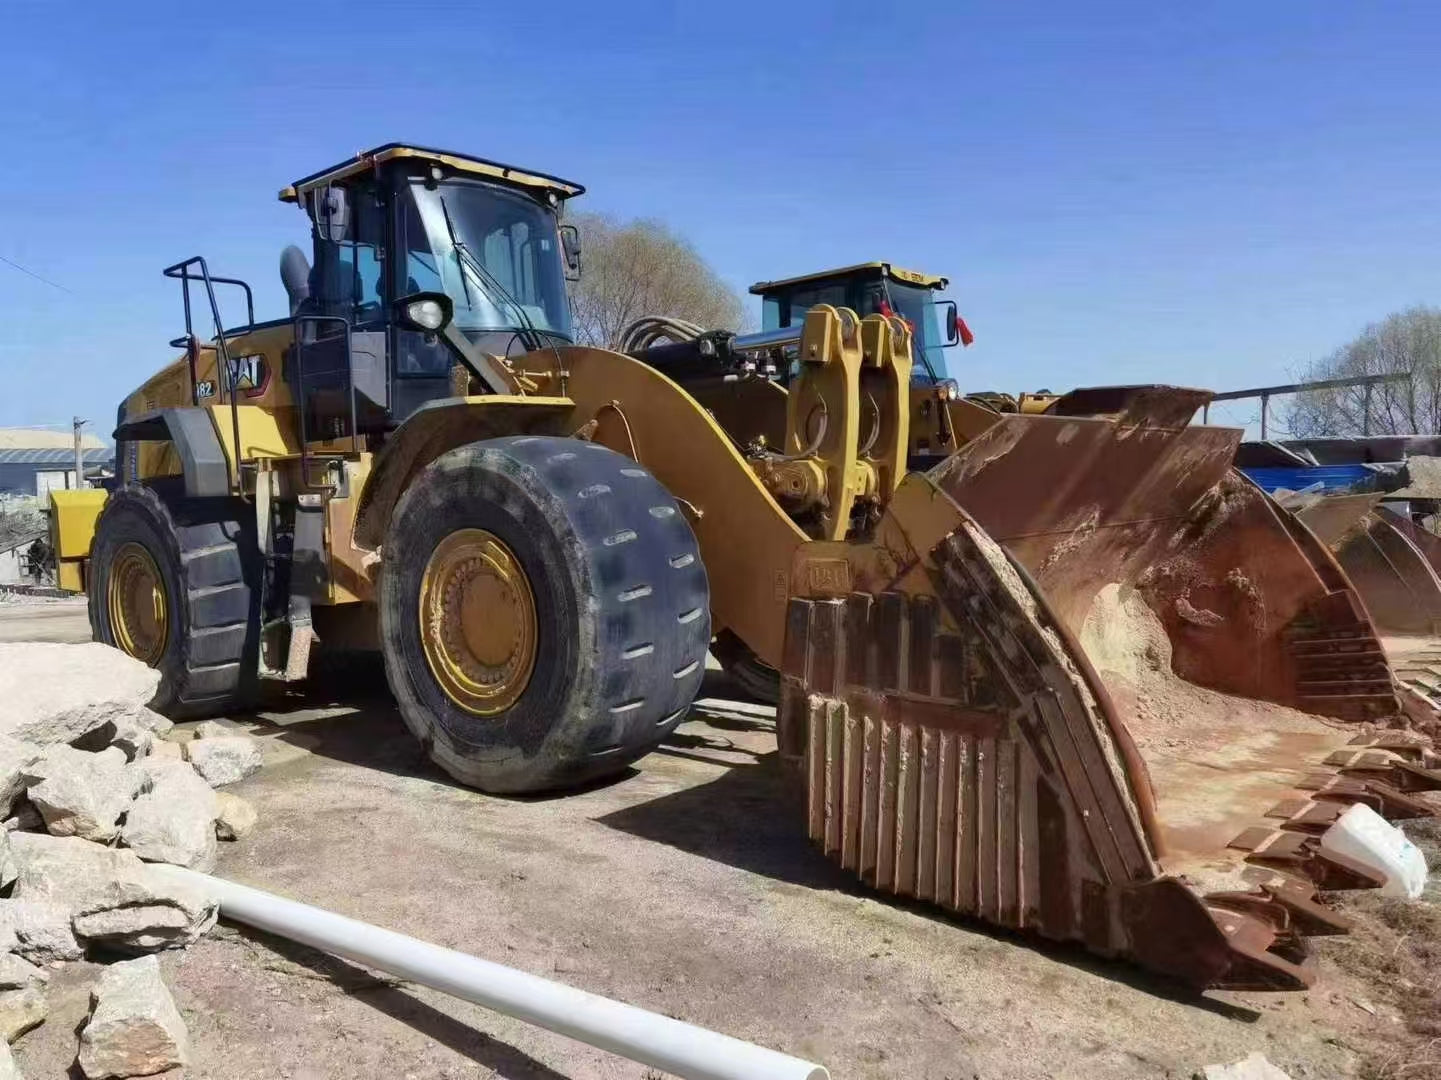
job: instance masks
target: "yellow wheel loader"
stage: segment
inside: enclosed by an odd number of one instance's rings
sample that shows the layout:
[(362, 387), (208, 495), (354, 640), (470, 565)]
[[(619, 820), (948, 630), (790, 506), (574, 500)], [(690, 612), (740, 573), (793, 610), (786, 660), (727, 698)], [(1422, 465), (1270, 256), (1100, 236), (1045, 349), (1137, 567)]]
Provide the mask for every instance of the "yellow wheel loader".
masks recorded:
[[(713, 634), (724, 630), (781, 675), (777, 743), (816, 845), (876, 889), (1141, 964), (1200, 986), (1292, 988), (1312, 981), (1305, 937), (1345, 928), (1315, 890), (1379, 884), (1378, 871), (1322, 847), (1323, 832), (1355, 802), (1394, 818), (1428, 812), (1417, 792), (1441, 781), (1428, 745), (1404, 730), (1385, 657), (1344, 573), (1314, 537), (1229, 467), (1239, 432), (1186, 425), (1203, 393), (1153, 388), (1112, 416), (1002, 414), (936, 385), (912, 387), (913, 331), (905, 318), (819, 302), (793, 325), (742, 337), (719, 331), (626, 353), (572, 345), (564, 284), (582, 256), (560, 210), (581, 186), (536, 171), (414, 146), (387, 145), (297, 181), (280, 194), (309, 217), (313, 252), (281, 257), (291, 313), (267, 322), (222, 323), (218, 294), (250, 292), (196, 258), (168, 267), (187, 297), (180, 355), (123, 403), (116, 427), (118, 479), (81, 557), (74, 537), (94, 508), (57, 506), (67, 577), (84, 577), (95, 634), (162, 670), (157, 708), (182, 715), (238, 707), (262, 681), (303, 679), (312, 647), (378, 645), (403, 719), (441, 766), (461, 781), (495, 793), (554, 789), (613, 772), (655, 747), (687, 715)], [(1139, 659), (1204, 715), (1102, 675)], [(764, 372), (794, 362), (784, 386)]]

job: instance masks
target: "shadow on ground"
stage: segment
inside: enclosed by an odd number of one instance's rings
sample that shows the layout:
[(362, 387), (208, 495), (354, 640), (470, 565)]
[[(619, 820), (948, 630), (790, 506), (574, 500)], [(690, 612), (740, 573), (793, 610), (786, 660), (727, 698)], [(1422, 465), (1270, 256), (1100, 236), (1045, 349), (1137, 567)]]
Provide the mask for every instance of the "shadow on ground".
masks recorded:
[[(1056, 962), (1131, 986), (1156, 997), (1180, 1002), (1242, 1022), (1255, 1022), (1260, 1013), (1198, 992), (1123, 962), (1098, 958), (1073, 945), (1047, 942), (872, 890), (830, 861), (807, 840), (800, 780), (784, 775), (772, 737), (774, 718), (756, 707), (728, 708), (737, 690), (721, 671), (708, 671), (692, 716), (705, 724), (689, 724), (672, 734), (654, 753), (722, 769), (714, 778), (598, 816), (601, 825), (782, 883), (865, 898), (1044, 954)], [(401, 720), (378, 660), (334, 660), (302, 687), (271, 698), (252, 720), (281, 739), (321, 756), (362, 767), (458, 787), (451, 778), (431, 762)], [(622, 783), (640, 771), (633, 768), (578, 790), (502, 798), (542, 802)], [(327, 714), (308, 719), (308, 711)]]
[[(310, 675), (302, 684), (267, 686), (264, 698), (254, 711), (231, 717), (256, 725), (263, 733), (326, 758), (392, 774), (455, 785), (455, 781), (430, 761), (423, 748), (405, 726), (385, 678), (383, 664), (378, 654), (350, 653), (318, 656)], [(721, 671), (709, 670), (703, 680), (692, 715), (719, 732), (769, 732), (775, 725), (765, 708), (747, 704), (739, 710), (725, 707), (740, 691)], [(668, 738), (661, 751), (711, 764), (721, 763), (705, 751), (744, 755), (756, 760), (761, 755), (722, 736), (677, 730)], [(529, 801), (542, 801), (614, 785), (638, 774), (636, 768), (626, 768), (617, 774), (576, 789), (531, 795), (499, 797)]]
[(566, 1075), (556, 1071), (519, 1049), (478, 1030), (433, 1007), (406, 991), (404, 982), (377, 975), (350, 962), (312, 948), (248, 927), (236, 927), (236, 936), (277, 955), (281, 962), (267, 966), (272, 970), (302, 978), (318, 978), (482, 1066), (506, 1080), (570, 1080)]

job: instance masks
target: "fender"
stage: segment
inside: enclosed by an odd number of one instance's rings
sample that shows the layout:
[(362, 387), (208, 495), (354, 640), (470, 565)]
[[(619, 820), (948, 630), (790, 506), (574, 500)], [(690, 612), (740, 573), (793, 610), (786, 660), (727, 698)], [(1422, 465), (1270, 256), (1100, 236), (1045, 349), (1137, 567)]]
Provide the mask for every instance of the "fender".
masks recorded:
[(434, 400), (419, 408), (390, 435), (377, 457), (359, 497), (353, 533), (355, 546), (373, 551), (380, 547), (394, 506), (417, 474), (439, 456), (459, 446), (484, 439), (521, 434), (567, 434), (575, 425), (566, 426), (577, 408), (571, 398), (509, 395), (479, 395)]
[(222, 497), (231, 494), (229, 464), (207, 408), (191, 406), (156, 409), (119, 424), (112, 435), (117, 443), (117, 469), (123, 482), (138, 479), (129, 474), (124, 443), (138, 441), (165, 441), (173, 444), (182, 466), (186, 497)]

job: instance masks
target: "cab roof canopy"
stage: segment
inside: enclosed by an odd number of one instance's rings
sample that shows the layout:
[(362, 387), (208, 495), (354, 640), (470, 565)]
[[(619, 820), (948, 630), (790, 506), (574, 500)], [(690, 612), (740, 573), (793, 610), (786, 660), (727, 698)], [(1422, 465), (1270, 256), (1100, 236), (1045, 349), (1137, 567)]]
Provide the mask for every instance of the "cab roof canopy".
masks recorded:
[(838, 277), (858, 275), (869, 272), (903, 283), (938, 290), (946, 289), (948, 282), (947, 278), (904, 269), (884, 261), (874, 261), (783, 279), (759, 282), (750, 287), (749, 292), (755, 295), (760, 295), (790, 286)]
[(583, 186), (557, 177), (463, 154), (398, 143), (389, 143), (360, 153), (355, 157), (297, 180), (279, 192), (280, 201), (297, 202), (312, 189), (340, 181), (398, 159), (414, 159), (435, 164), (447, 170), (553, 193), (559, 199), (567, 199), (583, 194), (585, 190)]

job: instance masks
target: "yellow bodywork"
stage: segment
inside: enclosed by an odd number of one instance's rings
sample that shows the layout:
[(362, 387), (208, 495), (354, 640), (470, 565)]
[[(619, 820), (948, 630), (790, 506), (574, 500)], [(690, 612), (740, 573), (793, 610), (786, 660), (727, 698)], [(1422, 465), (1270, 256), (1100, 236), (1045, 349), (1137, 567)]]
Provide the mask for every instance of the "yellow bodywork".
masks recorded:
[[(532, 353), (514, 362), (532, 372), (544, 396), (474, 396), (435, 403), (411, 417), (386, 443), (361, 494), (353, 533), (361, 550), (380, 547), (392, 508), (419, 470), (446, 451), (477, 440), (509, 434), (577, 434), (626, 455), (646, 467), (679, 502), (700, 542), (710, 583), (713, 626), (732, 628), (762, 659), (778, 665), (784, 640), (786, 600), (793, 590), (790, 575), (795, 551), (813, 537), (842, 538), (860, 520), (874, 519), (899, 480), (901, 448), (908, 443), (909, 401), (901, 391), (909, 379), (910, 338), (902, 323), (876, 315), (860, 321), (854, 313), (820, 305), (808, 314), (800, 349), (807, 362), (795, 393), (773, 388), (761, 400), (807, 403), (804, 408), (788, 408), (782, 448), (752, 449), (680, 385), (640, 360), (612, 351), (574, 346)], [(811, 470), (817, 504), (824, 507), (810, 534), (790, 517), (774, 478), (783, 468)], [(860, 405), (863, 373), (877, 382)]]
[[(233, 473), (240, 463), (255, 462), (260, 460), (298, 458), (300, 451), (299, 435), (293, 408), (275, 408), (252, 405), (239, 406), (233, 411), (226, 405), (205, 406)], [(240, 442), (238, 453), (236, 446), (237, 428)]]
[[(511, 359), (510, 368), (525, 371), (535, 393), (465, 396), (432, 403), (407, 419), (374, 455), (313, 441), (309, 453), (343, 461), (349, 483), (325, 498), (329, 588), (319, 603), (344, 604), (370, 600), (389, 512), (418, 472), (443, 452), (471, 442), (511, 434), (581, 435), (641, 462), (680, 501), (704, 550), (716, 627), (729, 626), (765, 661), (779, 664), (793, 553), (810, 538), (841, 540), (861, 522), (875, 519), (904, 474), (910, 427), (910, 333), (902, 321), (819, 305), (808, 313), (801, 342), (802, 372), (789, 392), (767, 382), (697, 391), (718, 415), (672, 380), (639, 360), (606, 350), (567, 346)], [(240, 477), (247, 498), (263, 483), (269, 497), (293, 497), (306, 489), (294, 399), (280, 372), (293, 329), (286, 323), (226, 339), (230, 356), (261, 355), (271, 375), (232, 411), (227, 399), (201, 400), (234, 475)], [(189, 370), (182, 356), (127, 399), (127, 416), (190, 403)], [(171, 443), (143, 442), (136, 453), (137, 478), (178, 475), (181, 466)], [(218, 378), (215, 350), (207, 347), (198, 354), (197, 380)], [(815, 522), (805, 528), (792, 519), (798, 509)], [(736, 532), (745, 532), (746, 545), (733, 543)]]
[[(377, 558), (391, 509), (418, 472), (445, 451), (482, 439), (514, 434), (581, 435), (643, 463), (682, 504), (706, 554), (715, 625), (730, 627), (764, 660), (779, 664), (793, 552), (810, 538), (841, 540), (864, 521), (874, 521), (902, 479), (911, 442), (910, 332), (902, 320), (819, 305), (808, 313), (800, 346), (802, 370), (789, 391), (762, 380), (697, 389), (698, 398), (640, 360), (605, 350), (563, 346), (509, 359), (510, 370), (525, 371), (533, 393), (462, 396), (432, 403), (407, 419), (375, 453), (314, 441), (307, 452), (343, 464), (349, 482), (325, 496), (325, 536), (329, 584), (320, 604), (344, 605), (373, 599)], [(286, 322), (227, 338), (230, 357), (260, 356), (268, 377), (242, 391), (234, 411), (223, 395), (214, 347), (198, 349), (195, 378), (218, 389), (200, 403), (247, 498), (263, 483), (267, 498), (295, 497), (315, 478), (300, 476), (301, 449), (293, 392), (282, 376), (284, 355), (294, 334)], [(188, 360), (181, 356), (126, 399), (127, 417), (192, 402)], [(172, 443), (135, 443), (135, 477), (177, 476), (182, 468)], [(747, 535), (745, 546), (730, 542), (737, 530)]]
[(97, 519), (107, 497), (106, 491), (94, 489), (52, 490), (50, 494), (49, 519), (50, 541), (57, 563), (57, 583), (60, 588), (75, 592), (84, 591), (84, 560), (88, 557)]
[(373, 170), (386, 162), (404, 158), (417, 159), (436, 164), (457, 172), (553, 192), (559, 197), (568, 198), (583, 194), (584, 186), (558, 178), (464, 155), (396, 144), (358, 155), (350, 160), (315, 174), (280, 190), (277, 197), (283, 202), (295, 202), (307, 192), (320, 186), (336, 183), (360, 173)]

